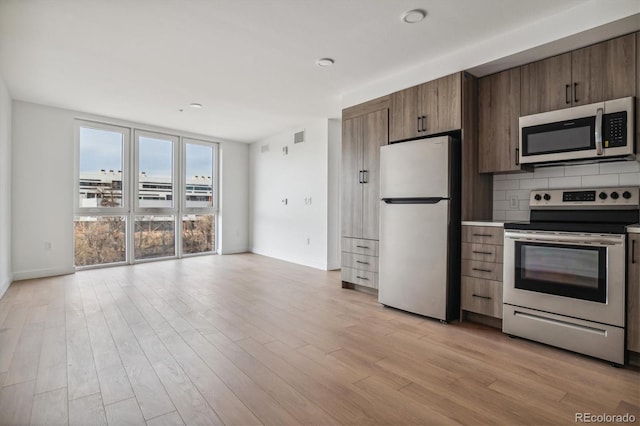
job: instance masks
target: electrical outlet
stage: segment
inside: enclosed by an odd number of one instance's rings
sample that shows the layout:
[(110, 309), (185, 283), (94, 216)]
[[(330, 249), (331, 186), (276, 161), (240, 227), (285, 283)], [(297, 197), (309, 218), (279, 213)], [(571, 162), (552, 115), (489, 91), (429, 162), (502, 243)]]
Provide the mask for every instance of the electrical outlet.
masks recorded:
[(289, 199), (285, 198), (283, 199), (282, 200), (282, 204), (287, 205), (288, 205), (288, 200)]
[(52, 242), (50, 241), (45, 241), (44, 244), (44, 249), (48, 251), (52, 249)]
[(512, 195), (508, 197), (509, 205), (509, 209), (513, 210), (517, 210), (519, 202), (517, 196), (513, 195)]

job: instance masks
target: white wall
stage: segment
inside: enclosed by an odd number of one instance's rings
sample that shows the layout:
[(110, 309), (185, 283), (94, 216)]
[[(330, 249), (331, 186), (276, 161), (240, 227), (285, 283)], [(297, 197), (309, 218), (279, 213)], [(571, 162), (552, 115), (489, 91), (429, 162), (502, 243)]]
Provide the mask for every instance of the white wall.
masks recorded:
[[(82, 118), (155, 131), (161, 131), (197, 138), (212, 139), (202, 136), (77, 112), (18, 101), (13, 101), (12, 184), (12, 263), (15, 280), (74, 272), (73, 241), (74, 153), (74, 118)], [(242, 251), (248, 247), (247, 183), (248, 167), (248, 149), (247, 145), (230, 142), (221, 142), (221, 222), (224, 226), (220, 238), (220, 251), (224, 253)], [(51, 249), (45, 249), (45, 241), (51, 242)]]
[(11, 138), (12, 132), (11, 128), (12, 104), (12, 100), (2, 78), (0, 76), (0, 298), (9, 286), (13, 278), (13, 273), (11, 267), (11, 196), (12, 192), (11, 183)]
[[(578, 165), (544, 167), (536, 168), (532, 173), (498, 174), (494, 175), (493, 208), (493, 219), (499, 221), (529, 220), (529, 203), (530, 191), (534, 189), (574, 188), (593, 188), (611, 186), (640, 186), (640, 163), (633, 161), (620, 161), (618, 162)], [(518, 199), (517, 206), (511, 210), (509, 200), (512, 196)]]
[[(321, 269), (338, 268), (336, 243), (338, 238), (337, 219), (337, 183), (334, 175), (329, 182), (329, 171), (335, 172), (338, 166), (333, 163), (336, 159), (335, 148), (339, 142), (336, 138), (336, 123), (326, 119), (312, 121), (301, 128), (292, 129), (252, 144), (250, 150), (250, 168), (251, 172), (250, 189), (251, 250), (256, 253)], [(293, 144), (293, 134), (305, 129), (305, 142)], [(285, 146), (288, 150), (288, 155), (282, 154)], [(287, 199), (287, 205), (282, 201)]]

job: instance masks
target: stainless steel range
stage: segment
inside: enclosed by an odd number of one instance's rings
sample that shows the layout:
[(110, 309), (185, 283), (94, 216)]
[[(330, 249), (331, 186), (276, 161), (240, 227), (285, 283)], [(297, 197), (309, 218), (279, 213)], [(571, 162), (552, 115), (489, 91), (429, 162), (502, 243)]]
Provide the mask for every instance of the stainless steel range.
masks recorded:
[(625, 346), (626, 226), (640, 222), (640, 193), (637, 187), (548, 190), (532, 190), (530, 197), (530, 223), (505, 223), (503, 305), (503, 332), (589, 355), (620, 364), (625, 363)]

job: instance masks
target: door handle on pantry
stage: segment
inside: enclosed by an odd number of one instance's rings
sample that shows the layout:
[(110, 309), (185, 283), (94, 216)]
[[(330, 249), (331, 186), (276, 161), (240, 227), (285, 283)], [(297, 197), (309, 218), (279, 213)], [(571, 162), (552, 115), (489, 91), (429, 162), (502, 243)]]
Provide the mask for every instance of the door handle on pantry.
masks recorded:
[(478, 295), (476, 294), (472, 294), (473, 297), (475, 297), (487, 300), (491, 300), (491, 297)]

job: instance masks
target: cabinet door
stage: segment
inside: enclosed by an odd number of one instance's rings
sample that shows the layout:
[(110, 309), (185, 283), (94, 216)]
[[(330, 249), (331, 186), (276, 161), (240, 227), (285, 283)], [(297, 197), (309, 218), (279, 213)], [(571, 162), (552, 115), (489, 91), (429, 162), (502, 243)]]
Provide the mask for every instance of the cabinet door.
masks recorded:
[(627, 309), (627, 349), (636, 352), (640, 352), (640, 234), (629, 234), (628, 266)]
[(521, 81), (521, 115), (527, 115), (570, 107), (571, 105), (571, 53), (567, 53), (562, 55), (556, 56), (522, 66)]
[(520, 95), (520, 67), (484, 77), (479, 80), (478, 98), (479, 112), (479, 169), (480, 173), (518, 171), (520, 167), (517, 163), (517, 150), (519, 137)]
[(631, 96), (635, 95), (636, 79), (636, 45), (635, 34), (631, 34), (577, 50), (572, 52), (572, 88), (573, 105), (587, 104)]
[(418, 137), (419, 116), (417, 110), (418, 104), (417, 100), (418, 92), (417, 86), (391, 94), (389, 126), (389, 140), (392, 142)]
[(438, 118), (436, 133), (451, 131), (461, 129), (462, 125), (461, 84), (461, 73), (456, 73), (436, 80), (437, 84), (437, 120)]
[(362, 185), (363, 195), (362, 238), (377, 240), (379, 235), (379, 207), (380, 203), (379, 190), (380, 185), (379, 174), (379, 163), (380, 147), (388, 143), (388, 110), (386, 109), (367, 114), (364, 118), (363, 129), (363, 158), (364, 156), (363, 168), (365, 171), (365, 184)]
[(420, 117), (419, 126), (419, 131), (418, 135), (422, 136), (437, 133), (439, 128), (438, 121), (438, 81), (434, 80), (420, 85), (418, 88), (418, 116)]
[(342, 189), (341, 193), (342, 231), (342, 236), (358, 238), (362, 238), (362, 190), (363, 184), (360, 183), (362, 174), (363, 119), (362, 117), (357, 117), (343, 121), (342, 148), (342, 166), (341, 173)]

